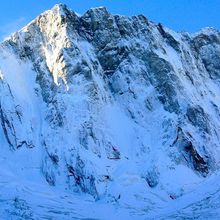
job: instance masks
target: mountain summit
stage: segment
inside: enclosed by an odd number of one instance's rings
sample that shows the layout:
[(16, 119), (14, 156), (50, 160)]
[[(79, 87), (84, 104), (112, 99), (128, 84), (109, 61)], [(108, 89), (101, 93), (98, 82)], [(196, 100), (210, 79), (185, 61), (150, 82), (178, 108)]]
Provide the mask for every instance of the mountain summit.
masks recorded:
[(0, 176), (0, 218), (5, 219), (68, 219), (72, 218), (85, 219), (161, 219), (192, 218), (205, 219), (220, 216), (219, 190), (220, 186), (219, 166), (220, 162), (220, 90), (220, 32), (212, 28), (206, 28), (195, 34), (177, 33), (159, 24), (155, 24), (142, 15), (129, 17), (111, 14), (105, 7), (93, 8), (81, 16), (69, 9), (66, 5), (59, 4), (39, 16), (25, 27), (0, 44), (0, 156), (1, 165)]

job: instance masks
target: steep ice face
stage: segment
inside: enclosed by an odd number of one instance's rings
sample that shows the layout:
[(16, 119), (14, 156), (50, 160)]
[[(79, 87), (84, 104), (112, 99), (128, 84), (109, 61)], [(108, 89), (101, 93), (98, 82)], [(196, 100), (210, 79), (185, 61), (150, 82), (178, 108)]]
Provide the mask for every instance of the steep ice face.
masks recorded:
[[(139, 210), (153, 210), (185, 195), (219, 168), (219, 139), (220, 115), (219, 108), (220, 42), (220, 33), (213, 29), (205, 29), (198, 33), (191, 35), (187, 33), (176, 33), (158, 24), (152, 23), (142, 15), (129, 17), (110, 14), (105, 7), (89, 9), (84, 15), (80, 16), (61, 4), (42, 14), (21, 30), (14, 34), (1, 44), (0, 53), (0, 137), (2, 148), (1, 159), (6, 164), (1, 176), (7, 176), (3, 172), (19, 173), (26, 185), (27, 177), (31, 172), (31, 179), (42, 184), (44, 180), (56, 190), (89, 194), (96, 200), (118, 203), (124, 208), (129, 207)], [(15, 165), (9, 161), (16, 161)]]

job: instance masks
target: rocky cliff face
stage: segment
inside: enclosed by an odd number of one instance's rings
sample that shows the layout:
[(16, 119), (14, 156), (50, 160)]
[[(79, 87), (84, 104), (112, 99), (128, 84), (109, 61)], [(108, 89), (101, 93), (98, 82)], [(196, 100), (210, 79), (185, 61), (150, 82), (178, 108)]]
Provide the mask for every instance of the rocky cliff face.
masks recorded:
[[(89, 194), (96, 200), (104, 201), (144, 211), (144, 215), (160, 206), (185, 195), (219, 169), (220, 156), (220, 121), (220, 99), (218, 95), (220, 91), (220, 32), (211, 28), (206, 28), (195, 34), (176, 33), (159, 24), (155, 24), (142, 15), (129, 17), (110, 14), (105, 7), (90, 9), (83, 16), (79, 16), (64, 5), (56, 5), (54, 8), (42, 14), (21, 30), (15, 33), (0, 45), (0, 118), (1, 126), (0, 131), (2, 159), (12, 173), (20, 173), (24, 179), (40, 179), (57, 189), (64, 191)], [(26, 177), (31, 173), (32, 178)]]

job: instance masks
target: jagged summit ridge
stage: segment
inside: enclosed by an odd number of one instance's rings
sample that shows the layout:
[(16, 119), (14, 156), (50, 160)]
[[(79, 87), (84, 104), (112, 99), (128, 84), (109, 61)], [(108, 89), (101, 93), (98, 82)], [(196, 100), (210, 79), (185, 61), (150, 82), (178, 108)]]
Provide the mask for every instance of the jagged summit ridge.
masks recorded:
[[(17, 186), (17, 193), (6, 195), (1, 190), (1, 195), (10, 196), (7, 201), (13, 200), (14, 194), (19, 196), (15, 201), (15, 210), (21, 202), (19, 198), (26, 198), (24, 190), (16, 182), (16, 175), (21, 176), (22, 184), (31, 188), (33, 193), (36, 188), (36, 184), (29, 185), (29, 174), (43, 188), (57, 190), (58, 194), (79, 195), (84, 199), (87, 194), (92, 201), (100, 200), (105, 203), (115, 204), (133, 217), (146, 216), (153, 219), (159, 207), (170, 207), (182, 200), (185, 207), (190, 207), (189, 199), (198, 205), (195, 194), (202, 199), (207, 196), (198, 191), (203, 187), (203, 181), (212, 182), (213, 174), (219, 170), (220, 152), (219, 144), (220, 114), (219, 82), (220, 74), (220, 35), (218, 31), (210, 28), (193, 35), (186, 33), (177, 33), (159, 24), (155, 24), (142, 15), (130, 17), (110, 14), (105, 7), (88, 10), (84, 15), (79, 16), (62, 4), (57, 4), (54, 8), (43, 13), (21, 30), (14, 34), (1, 44), (0, 55), (0, 139), (2, 160), (4, 165), (0, 174)], [(32, 211), (36, 210), (41, 218), (44, 208), (51, 210), (46, 206), (40, 209), (37, 203), (26, 199), (22, 207), (31, 207)], [(1, 211), (3, 218), (8, 219), (6, 211)], [(186, 209), (175, 210), (174, 216)], [(117, 219), (120, 215), (116, 212), (112, 219)], [(67, 213), (75, 217), (70, 208)], [(163, 208), (165, 216), (171, 214)], [(13, 175), (7, 175), (8, 169)], [(66, 207), (69, 200), (64, 200)], [(218, 190), (217, 185), (212, 190)], [(108, 219), (108, 215), (101, 218)], [(128, 205), (133, 211), (127, 209)], [(56, 214), (51, 214), (51, 219)], [(11, 213), (17, 213), (12, 209)]]
[[(52, 13), (56, 18), (56, 16), (67, 17), (76, 17), (80, 18), (81, 17), (85, 17), (85, 18), (89, 16), (91, 18), (95, 19), (96, 16), (98, 18), (96, 19), (101, 19), (106, 18), (106, 16), (118, 18), (116, 17), (124, 17), (124, 19), (128, 19), (128, 20), (133, 18), (134, 19), (137, 17), (143, 18), (143, 20), (147, 21), (151, 24), (153, 24), (156, 26), (158, 25), (154, 23), (149, 21), (148, 20), (144, 15), (132, 16), (128, 17), (130, 16), (113, 15), (108, 11), (106, 7), (102, 6), (89, 9), (83, 14), (85, 15), (80, 15), (69, 8), (66, 4), (60, 3), (55, 5), (54, 6), (53, 8), (49, 10), (44, 12), (35, 19), (32, 21), (25, 27), (23, 28), (26, 29), (29, 25), (30, 24), (35, 23), (39, 18), (43, 16), (43, 17), (49, 14), (48, 20), (50, 20), (50, 16), (52, 16)], [(196, 33), (191, 35), (194, 36), (201, 34), (209, 34), (214, 33), (212, 34), (218, 35), (219, 33), (220, 32), (216, 29), (212, 27), (208, 27), (202, 29)], [(168, 29), (165, 26), (164, 29), (168, 30), (174, 33), (173, 31)], [(187, 33), (183, 33), (184, 35)], [(63, 22), (65, 20), (64, 18)]]

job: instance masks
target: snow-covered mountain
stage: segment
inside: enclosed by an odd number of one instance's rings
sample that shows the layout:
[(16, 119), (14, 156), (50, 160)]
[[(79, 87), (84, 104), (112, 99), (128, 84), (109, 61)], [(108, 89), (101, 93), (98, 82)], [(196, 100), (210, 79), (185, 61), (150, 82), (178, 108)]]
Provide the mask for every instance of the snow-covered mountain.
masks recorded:
[(42, 14), (21, 30), (13, 34), (0, 44), (0, 157), (1, 164), (0, 175), (0, 219), (208, 219), (220, 219), (220, 213), (220, 96), (220, 32), (212, 28), (206, 28), (195, 34), (177, 33), (159, 24), (155, 24), (142, 15), (129, 17), (110, 14), (105, 7), (89, 9), (82, 17), (65, 6), (60, 4)]

